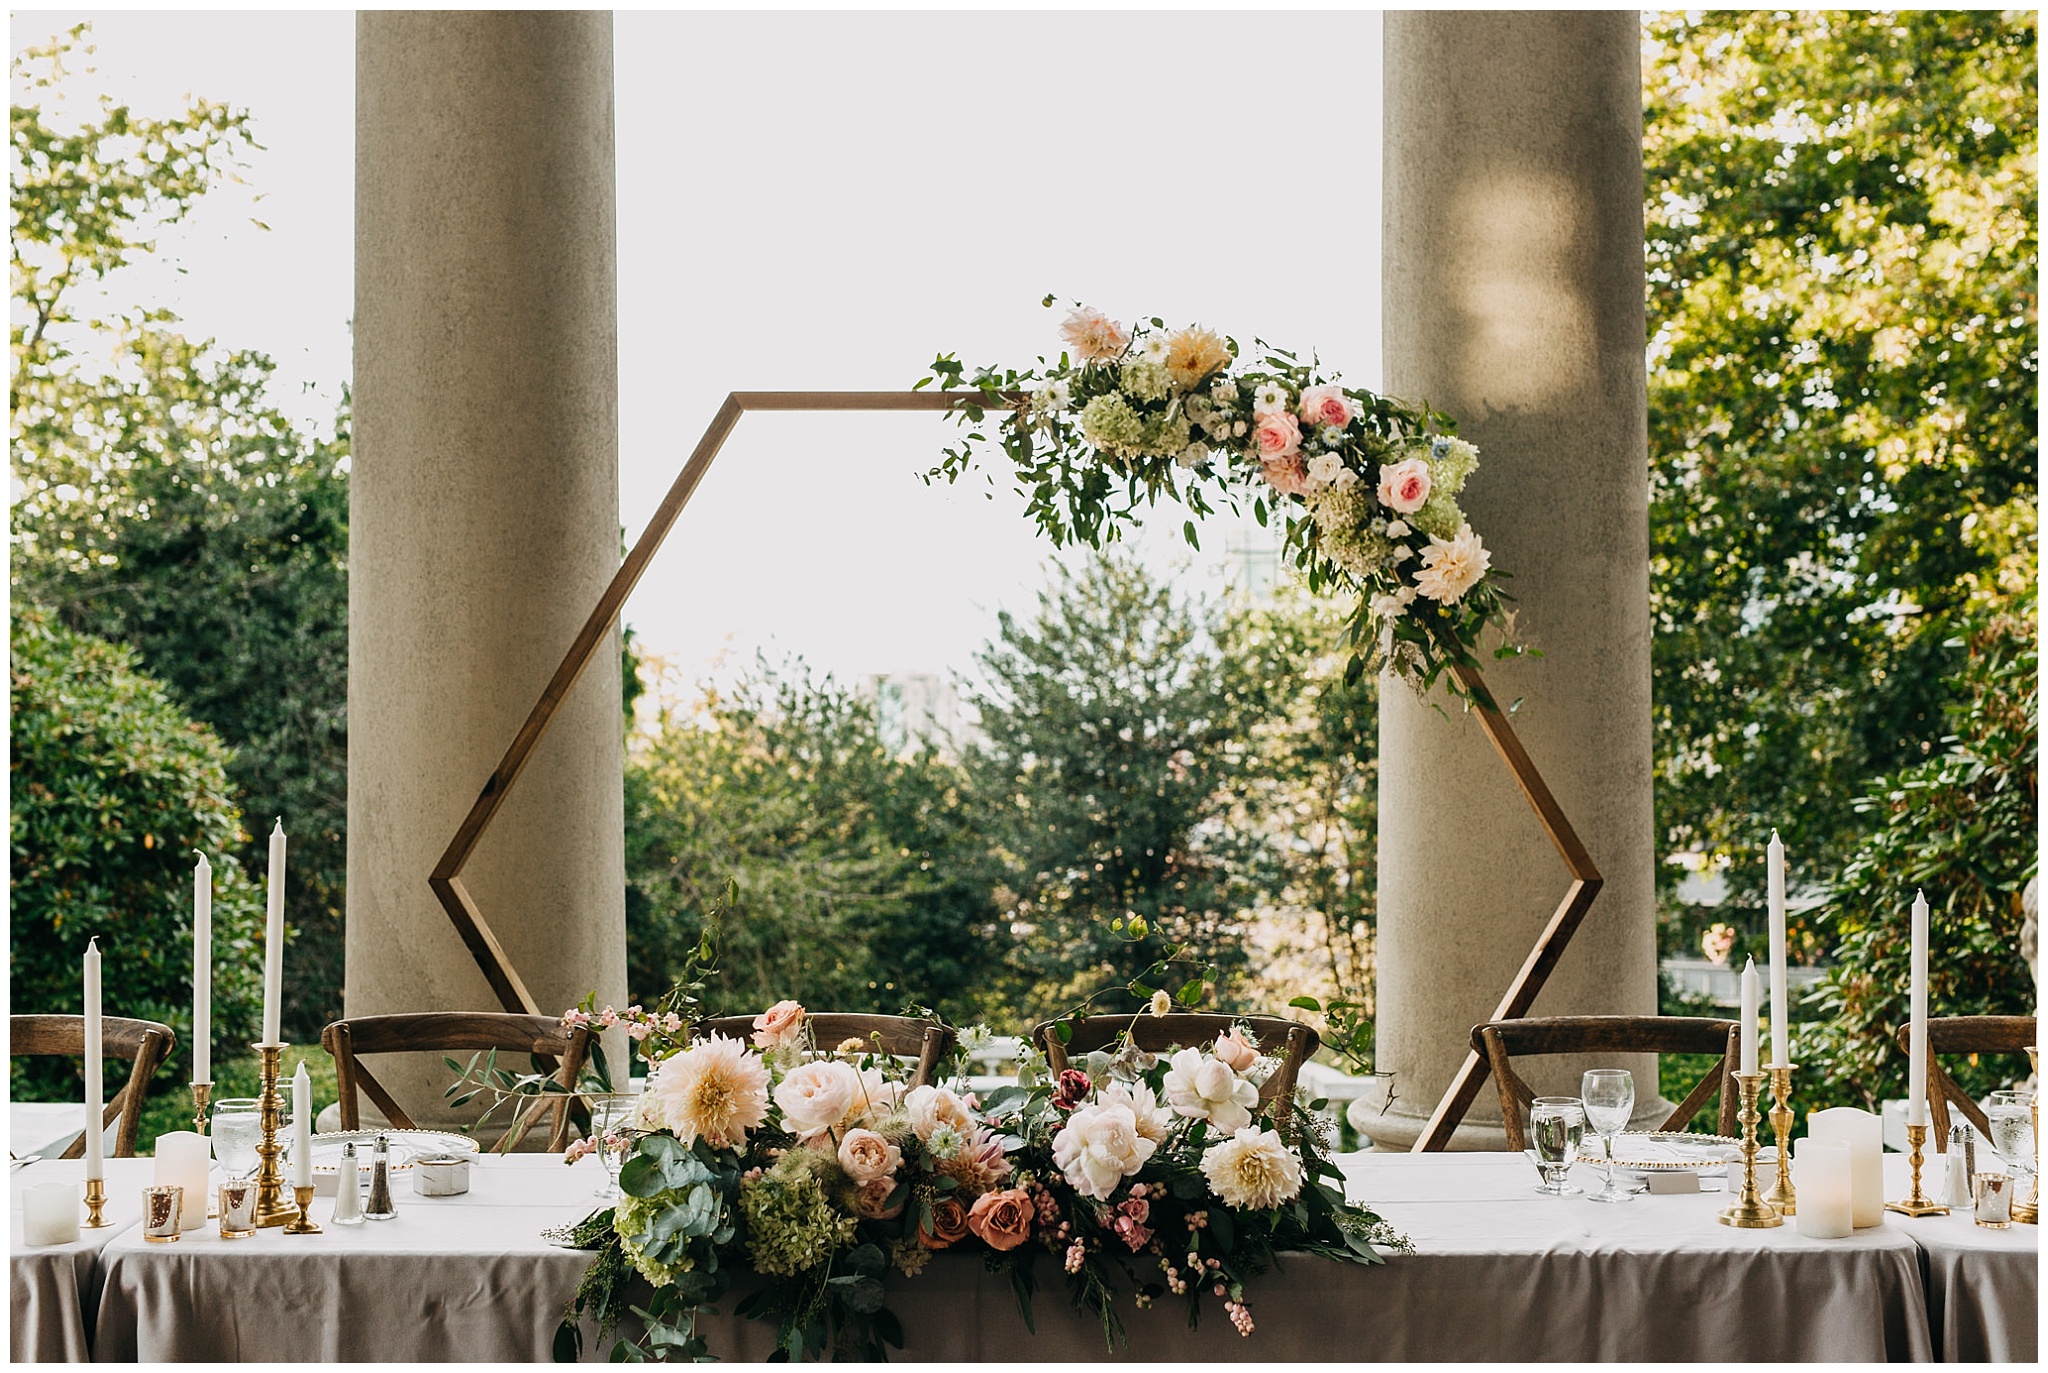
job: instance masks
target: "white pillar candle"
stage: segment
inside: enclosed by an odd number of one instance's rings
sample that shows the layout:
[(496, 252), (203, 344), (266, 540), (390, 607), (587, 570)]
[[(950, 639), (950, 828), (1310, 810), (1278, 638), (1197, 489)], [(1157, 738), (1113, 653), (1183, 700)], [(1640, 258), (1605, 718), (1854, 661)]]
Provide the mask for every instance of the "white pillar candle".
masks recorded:
[(26, 1187), (21, 1194), (23, 1240), (28, 1245), (56, 1245), (76, 1242), (80, 1236), (80, 1197), (78, 1184), (70, 1182), (52, 1182)]
[(1926, 1099), (1927, 1067), (1928, 972), (1929, 909), (1922, 892), (1916, 892), (1911, 917), (1909, 1068), (1907, 1124), (1925, 1126), (1929, 1119)]
[(84, 1176), (87, 1181), (104, 1180), (104, 1164), (101, 997), (101, 957), (94, 937), (83, 957), (83, 1036), (85, 1087)]
[[(1851, 1107), (1839, 1107), (1811, 1112), (1808, 1117), (1808, 1137), (1816, 1141), (1845, 1144), (1850, 1150), (1852, 1225), (1858, 1229), (1884, 1224), (1884, 1211), (1881, 1120), (1876, 1114)], [(1800, 1209), (1805, 1209), (1802, 1195)]]
[(284, 890), (286, 859), (286, 838), (278, 817), (269, 841), (263, 1020), (263, 1043), (280, 1044), (280, 1014), (282, 955), (284, 940)]
[(300, 1060), (292, 1082), (292, 1137), (291, 1184), (296, 1187), (313, 1186), (311, 1133), (312, 1111), (312, 1096), (309, 1076), (305, 1061)]
[(1758, 1003), (1760, 982), (1752, 957), (1747, 962), (1741, 978), (1741, 1038), (1740, 1071), (1746, 1075), (1755, 1075), (1758, 1071)]
[(1788, 943), (1784, 859), (1784, 848), (1774, 828), (1767, 849), (1767, 895), (1769, 916), (1770, 1010), (1772, 1025), (1772, 1066), (1791, 1065), (1789, 1041), (1789, 1016), (1787, 986)]
[(1854, 1226), (1853, 1197), (1853, 1168), (1850, 1145), (1814, 1138), (1809, 1135), (1794, 1142), (1794, 1185), (1797, 1196), (1796, 1228), (1801, 1235), (1822, 1240), (1850, 1236)]
[(192, 1081), (197, 1084), (210, 1082), (211, 905), (212, 889), (211, 868), (206, 856), (201, 852), (194, 873), (193, 976), (193, 1060)]
[(202, 1227), (206, 1218), (210, 1156), (210, 1139), (192, 1131), (171, 1131), (158, 1136), (155, 1144), (154, 1181), (157, 1185), (177, 1185), (184, 1189), (179, 1228), (184, 1232)]

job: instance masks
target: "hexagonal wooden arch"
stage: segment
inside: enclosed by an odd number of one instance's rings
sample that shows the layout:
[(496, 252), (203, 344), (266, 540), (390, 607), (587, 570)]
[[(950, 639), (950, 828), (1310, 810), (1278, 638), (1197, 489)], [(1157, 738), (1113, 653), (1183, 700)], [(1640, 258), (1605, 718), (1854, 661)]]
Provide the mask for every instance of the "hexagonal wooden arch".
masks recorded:
[[(505, 1010), (535, 1014), (542, 1013), (460, 876), (560, 706), (605, 637), (646, 568), (740, 418), (749, 411), (947, 411), (964, 402), (986, 402), (980, 392), (734, 392), (726, 398), (641, 535), (620, 566), (430, 875), (429, 883)], [(1525, 1016), (1602, 885), (1604, 880), (1486, 687), (1477, 666), (1456, 665), (1452, 669), (1473, 700), (1482, 725), (1563, 860), (1572, 882), (1490, 1020)], [(1417, 1152), (1443, 1149), (1486, 1081), (1488, 1070), (1477, 1054), (1470, 1051), (1414, 1147)]]

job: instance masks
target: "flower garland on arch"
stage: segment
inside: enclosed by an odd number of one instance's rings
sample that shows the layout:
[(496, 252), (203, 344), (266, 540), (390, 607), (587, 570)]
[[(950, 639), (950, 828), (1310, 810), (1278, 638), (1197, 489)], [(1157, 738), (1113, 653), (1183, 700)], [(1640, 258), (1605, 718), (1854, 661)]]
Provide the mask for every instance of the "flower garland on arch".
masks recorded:
[[(990, 439), (983, 422), (1001, 412), (996, 440), (1011, 461), (1029, 513), (1057, 548), (1076, 541), (1094, 548), (1114, 539), (1139, 510), (1171, 496), (1199, 517), (1249, 496), (1258, 523), (1283, 519), (1284, 549), (1315, 591), (1346, 587), (1359, 596), (1349, 627), (1348, 683), (1381, 662), (1424, 692), (1453, 664), (1474, 665), (1487, 627), (1500, 631), (1495, 658), (1536, 651), (1516, 644), (1500, 569), (1458, 505), (1458, 496), (1478, 463), (1477, 447), (1457, 437), (1451, 417), (1341, 384), (1337, 376), (1256, 338), (1248, 361), (1235, 340), (1198, 326), (1170, 330), (1156, 316), (1132, 328), (1077, 303), (1059, 329), (1067, 350), (1028, 369), (969, 368), (950, 354), (941, 354), (918, 385), (980, 392), (953, 411), (967, 433), (925, 477), (957, 482)], [(1194, 518), (1183, 533), (1198, 548)]]

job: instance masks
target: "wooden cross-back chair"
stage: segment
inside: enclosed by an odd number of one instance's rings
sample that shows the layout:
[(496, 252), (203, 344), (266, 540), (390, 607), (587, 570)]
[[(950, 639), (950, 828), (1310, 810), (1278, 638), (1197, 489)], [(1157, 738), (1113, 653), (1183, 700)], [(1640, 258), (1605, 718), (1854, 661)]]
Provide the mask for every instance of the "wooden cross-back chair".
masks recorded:
[[(175, 1032), (161, 1023), (123, 1017), (101, 1016), (102, 1057), (131, 1060), (130, 1074), (126, 1086), (104, 1105), (100, 1130), (119, 1117), (114, 1156), (133, 1157), (143, 1108), (152, 1077), (175, 1048)], [(15, 1015), (10, 1018), (10, 1056), (49, 1056), (84, 1057), (84, 1017), (71, 1015)], [(60, 1157), (70, 1159), (84, 1156), (84, 1129)]]
[[(451, 1052), (490, 1050), (528, 1054), (559, 1064), (553, 1079), (573, 1092), (588, 1053), (589, 1033), (585, 1027), (567, 1028), (555, 1017), (519, 1013), (437, 1012), (345, 1018), (328, 1024), (320, 1039), (336, 1064), (341, 1124), (345, 1130), (361, 1129), (358, 1091), (369, 1097), (395, 1128), (418, 1129), (411, 1117), (359, 1060), (359, 1055), (404, 1052)], [(502, 1148), (517, 1142), (544, 1112), (553, 1115), (548, 1150), (562, 1153), (570, 1142), (571, 1096), (551, 1093), (537, 1097), (510, 1125)]]
[(1529, 1147), (1523, 1123), (1535, 1093), (1511, 1066), (1515, 1056), (1614, 1053), (1678, 1053), (1719, 1055), (1718, 1061), (1659, 1129), (1682, 1130), (1716, 1093), (1720, 1096), (1717, 1132), (1727, 1137), (1737, 1134), (1738, 1093), (1726, 1089), (1728, 1075), (1740, 1061), (1740, 1025), (1735, 1021), (1705, 1018), (1649, 1016), (1570, 1016), (1500, 1020), (1475, 1026), (1471, 1033), (1472, 1048), (1489, 1064), (1497, 1088), (1509, 1150), (1519, 1152)]
[[(2037, 1018), (2030, 1016), (1968, 1016), (1935, 1018), (1928, 1020), (1927, 1095), (1932, 1123), (1932, 1136), (1937, 1152), (1946, 1152), (1951, 1107), (1960, 1110), (1984, 1141), (1991, 1139), (1988, 1120), (1983, 1110), (1940, 1064), (1939, 1055), (2013, 1054), (2024, 1057), (2027, 1049), (2036, 1044)], [(1910, 1055), (1910, 1028), (1901, 1026), (1896, 1035), (1902, 1052)]]
[(1173, 1012), (1159, 1017), (1148, 1013), (1084, 1017), (1072, 1021), (1072, 1037), (1063, 1043), (1058, 1035), (1058, 1021), (1044, 1021), (1033, 1030), (1033, 1040), (1044, 1050), (1053, 1076), (1068, 1068), (1070, 1058), (1110, 1047), (1127, 1031), (1139, 1050), (1156, 1054), (1176, 1046), (1207, 1049), (1234, 1025), (1243, 1024), (1251, 1030), (1264, 1054), (1280, 1058), (1280, 1065), (1259, 1088), (1261, 1101), (1291, 1099), (1301, 1066), (1320, 1046), (1320, 1036), (1309, 1026), (1281, 1017), (1211, 1013)]
[[(829, 1053), (849, 1039), (859, 1039), (869, 1051), (917, 1060), (910, 1086), (927, 1085), (956, 1040), (955, 1029), (938, 1021), (891, 1015), (825, 1012), (805, 1015), (816, 1049)], [(755, 1016), (738, 1015), (701, 1020), (692, 1027), (693, 1038), (715, 1034), (752, 1044)]]

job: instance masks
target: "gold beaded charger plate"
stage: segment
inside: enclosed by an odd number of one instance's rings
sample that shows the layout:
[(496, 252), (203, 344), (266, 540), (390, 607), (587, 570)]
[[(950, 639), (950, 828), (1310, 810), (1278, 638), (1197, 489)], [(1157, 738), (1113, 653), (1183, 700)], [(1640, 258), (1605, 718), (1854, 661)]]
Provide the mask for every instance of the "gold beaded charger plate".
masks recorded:
[(357, 1144), (358, 1165), (367, 1178), (376, 1140), (381, 1137), (388, 1141), (390, 1156), (390, 1172), (397, 1173), (411, 1170), (417, 1158), (452, 1155), (473, 1161), (481, 1153), (475, 1139), (457, 1132), (426, 1129), (398, 1129), (394, 1128), (327, 1132), (312, 1135), (313, 1172), (317, 1175), (337, 1176), (344, 1144)]
[[(1674, 1131), (1621, 1132), (1613, 1137), (1613, 1162), (1618, 1169), (1635, 1174), (1662, 1173), (1718, 1173), (1742, 1155), (1740, 1141), (1730, 1137)], [(1597, 1136), (1588, 1135), (1580, 1141), (1579, 1162), (1604, 1166), (1608, 1157)]]

